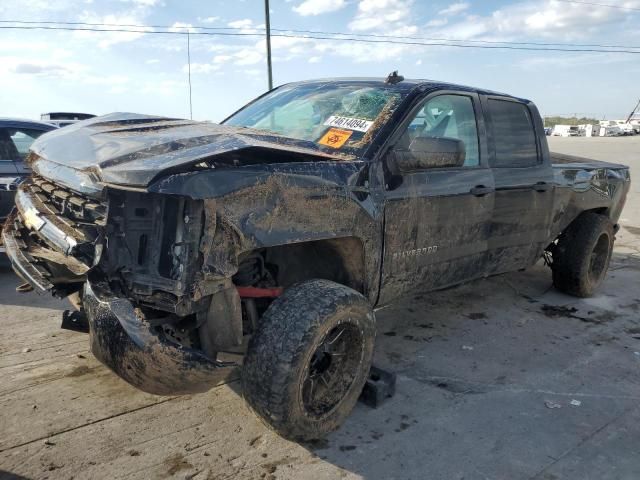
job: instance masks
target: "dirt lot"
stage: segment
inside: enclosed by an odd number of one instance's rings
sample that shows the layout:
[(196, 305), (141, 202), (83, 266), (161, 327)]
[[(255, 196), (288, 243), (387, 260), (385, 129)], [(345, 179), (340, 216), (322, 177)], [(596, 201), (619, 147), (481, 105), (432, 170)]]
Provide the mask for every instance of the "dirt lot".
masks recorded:
[[(6, 269), (0, 270), (0, 324), (4, 330), (0, 340), (0, 468), (0, 478), (157, 478), (324, 479), (347, 478), (388, 479), (640, 479), (640, 290), (640, 191), (636, 182), (628, 199), (609, 276), (599, 295), (583, 301), (560, 294), (551, 287), (549, 271), (542, 266), (419, 297), (401, 306), (378, 311), (380, 330), (375, 361), (398, 374), (397, 396), (377, 410), (359, 405), (342, 429), (316, 445), (298, 445), (281, 439), (262, 425), (243, 405), (235, 382), (204, 394), (177, 398), (159, 397), (138, 392), (105, 369), (89, 354), (86, 335), (59, 329), (62, 311), (67, 303), (13, 291), (19, 280)], [(640, 138), (551, 138), (553, 150), (633, 165), (632, 176), (640, 174)]]

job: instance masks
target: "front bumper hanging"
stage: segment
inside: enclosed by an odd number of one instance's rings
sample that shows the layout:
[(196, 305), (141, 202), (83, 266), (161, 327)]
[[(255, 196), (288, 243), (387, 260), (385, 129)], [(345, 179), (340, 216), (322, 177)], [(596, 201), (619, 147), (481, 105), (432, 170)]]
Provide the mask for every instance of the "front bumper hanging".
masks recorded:
[(139, 389), (149, 393), (160, 395), (178, 395), (204, 392), (226, 380), (239, 364), (232, 362), (213, 361), (199, 351), (175, 344), (167, 340), (149, 324), (138, 316), (131, 302), (115, 296), (98, 285), (87, 281), (84, 288), (83, 303), (89, 323), (91, 351), (95, 357), (126, 381)]
[(19, 222), (15, 210), (9, 217), (2, 232), (2, 238), (6, 254), (10, 261), (15, 272), (24, 280), (33, 286), (36, 291), (41, 292), (52, 290), (54, 288), (48, 279), (48, 272), (38, 265), (30, 255), (26, 243), (20, 236), (19, 227), (23, 227)]
[[(75, 198), (73, 194), (41, 180), (23, 183), (16, 193), (16, 207), (10, 216), (2, 232), (6, 252), (15, 271), (39, 293), (50, 291), (59, 297), (70, 294), (57, 285), (72, 285), (75, 290), (83, 287), (83, 305), (89, 325), (91, 349), (96, 358), (129, 383), (146, 392), (159, 395), (177, 395), (204, 392), (226, 380), (241, 364), (213, 360), (201, 351), (183, 346), (169, 340), (162, 329), (147, 322), (129, 299), (118, 297), (101, 279), (91, 277), (91, 252), (99, 239), (97, 226), (104, 218), (104, 206), (89, 199)], [(70, 215), (65, 209), (72, 203), (77, 209)], [(56, 205), (54, 194), (66, 201)]]

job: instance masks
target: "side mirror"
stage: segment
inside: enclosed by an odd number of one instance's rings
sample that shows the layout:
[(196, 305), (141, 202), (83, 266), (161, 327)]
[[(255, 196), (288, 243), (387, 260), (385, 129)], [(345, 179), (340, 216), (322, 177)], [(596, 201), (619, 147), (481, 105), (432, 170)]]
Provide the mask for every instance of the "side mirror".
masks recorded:
[(411, 143), (408, 149), (397, 149), (395, 148), (391, 151), (392, 157), (398, 169), (402, 172), (408, 172), (432, 168), (455, 167), (463, 167), (466, 156), (466, 152), (464, 144), (461, 140), (445, 137), (415, 137)]

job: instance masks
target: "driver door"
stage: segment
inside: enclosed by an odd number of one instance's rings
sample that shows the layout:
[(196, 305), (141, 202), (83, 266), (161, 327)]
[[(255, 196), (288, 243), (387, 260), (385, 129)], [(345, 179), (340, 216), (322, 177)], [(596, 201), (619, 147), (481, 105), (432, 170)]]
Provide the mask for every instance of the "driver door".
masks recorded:
[[(494, 180), (488, 161), (484, 121), (478, 95), (466, 92), (438, 92), (429, 96), (412, 110), (384, 159), (386, 190), (383, 264), (380, 305), (413, 291), (426, 291), (446, 287), (486, 275), (489, 231), (494, 205)], [(441, 159), (429, 156), (422, 152), (412, 152), (412, 145), (420, 145), (415, 139), (422, 136), (460, 140), (464, 145), (464, 163), (454, 166), (442, 166)], [(413, 155), (418, 168), (404, 172), (394, 164), (396, 159)]]

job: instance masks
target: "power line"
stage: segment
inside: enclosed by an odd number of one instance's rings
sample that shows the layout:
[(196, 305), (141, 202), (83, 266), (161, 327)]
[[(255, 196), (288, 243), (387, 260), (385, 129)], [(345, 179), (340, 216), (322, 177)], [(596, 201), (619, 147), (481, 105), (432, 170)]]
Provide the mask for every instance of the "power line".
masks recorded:
[(625, 10), (632, 11), (640, 11), (640, 8), (631, 7), (627, 7), (618, 5), (606, 4), (591, 2), (575, 0), (555, 0), (561, 2), (582, 5), (596, 6), (610, 8)]
[[(192, 29), (215, 30), (256, 30), (263, 31), (266, 29), (259, 27), (213, 27), (197, 25), (164, 25), (142, 24), (127, 24), (101, 23), (80, 22), (58, 21), (36, 21), (14, 20), (0, 20), (0, 23), (31, 24), (71, 25), (86, 26), (103, 26), (124, 27), (147, 28), (160, 28), (167, 29), (171, 28), (178, 29)], [(281, 31), (291, 31), (295, 32), (304, 30), (283, 30)]]
[[(455, 48), (520, 50), (526, 51), (562, 52), (640, 54), (640, 50), (632, 50), (638, 47), (621, 47), (621, 49), (583, 48), (535, 47), (504, 45), (482, 45), (445, 42), (427, 42), (374, 39), (364, 38), (339, 38), (323, 35), (303, 35), (278, 33), (270, 35), (274, 37), (293, 38), (362, 43), (375, 44), (389, 44), (419, 46), (451, 47)], [(102, 28), (62, 27), (35, 25), (31, 26), (12, 26), (2, 25), (0, 29), (31, 30), (91, 31), (96, 32), (119, 32), (149, 34), (174, 35), (228, 36), (232, 37), (245, 36), (262, 36), (262, 33), (224, 32), (206, 32), (141, 30), (137, 29), (115, 28)]]
[[(523, 45), (546, 46), (575, 47), (619, 48), (626, 49), (640, 49), (640, 46), (633, 46), (614, 44), (590, 44), (568, 43), (538, 42), (524, 42), (489, 40), (460, 39), (417, 36), (405, 36), (382, 34), (373, 34), (336, 32), (328, 31), (288, 29), (271, 28), (271, 31), (281, 32), (295, 38), (313, 38), (305, 36), (299, 37), (290, 34), (332, 35), (351, 37), (394, 39), (405, 40), (420, 40), (438, 42), (472, 43), (498, 45)], [(37, 21), (7, 20), (0, 20), (0, 24), (11, 23), (21, 25), (65, 25), (99, 27), (114, 27), (144, 29), (140, 31), (136, 30), (136, 33), (176, 33), (185, 34), (187, 30), (192, 34), (204, 35), (204, 32), (194, 32), (190, 29), (221, 32), (218, 35), (245, 36), (256, 36), (264, 34), (265, 29), (259, 28), (190, 26), (150, 25), (102, 23), (74, 22)], [(100, 31), (121, 31), (118, 29), (108, 28)], [(149, 28), (163, 29), (161, 31), (150, 31)], [(228, 30), (232, 32), (222, 32)], [(233, 35), (237, 31), (241, 32)]]
[(131, 29), (123, 28), (98, 28), (66, 27), (44, 26), (41, 25), (27, 26), (22, 25), (10, 26), (1, 25), (0, 29), (31, 30), (51, 30), (74, 31), (112, 32), (134, 33), (149, 34), (168, 34), (185, 35), (189, 33), (192, 35), (204, 35), (227, 36), (261, 36), (263, 33), (221, 32), (201, 32), (175, 31), (166, 30), (162, 31), (156, 30)]
[(322, 40), (327, 40), (348, 41), (366, 43), (382, 43), (421, 46), (440, 46), (464, 48), (489, 49), (502, 49), (513, 50), (536, 51), (582, 52), (601, 53), (619, 53), (640, 54), (640, 50), (628, 50), (625, 48), (638, 48), (636, 47), (620, 47), (625, 50), (593, 49), (595, 48), (558, 48), (554, 47), (546, 48), (518, 46), (502, 45), (472, 45), (459, 43), (455, 43), (439, 42), (441, 43), (406, 41), (383, 40), (352, 38), (346, 38), (342, 39), (333, 37), (321, 36), (305, 36), (295, 35), (273, 34), (272, 36), (288, 37), (293, 38), (308, 38)]
[(193, 25), (187, 26), (159, 25), (124, 24), (104, 23), (77, 22), (61, 21), (35, 21), (13, 20), (0, 20), (0, 23), (29, 24), (69, 25), (82, 26), (102, 26), (121, 27), (142, 28), (146, 29), (151, 28), (158, 28), (167, 29), (171, 28), (180, 29), (188, 29), (221, 30), (254, 30), (254, 28), (230, 27), (216, 27), (194, 26)]
[(336, 32), (329, 32), (309, 30), (277, 29), (272, 28), (273, 31), (299, 33), (330, 35), (341, 35), (355, 37), (361, 37), (384, 38), (414, 40), (440, 41), (469, 43), (492, 44), (523, 45), (550, 46), (585, 47), (618, 48), (629, 48), (640, 49), (640, 46), (611, 45), (609, 44), (588, 44), (566, 43), (534, 42), (517, 42), (513, 41), (485, 40), (461, 39), (414, 36), (401, 36), (382, 34), (364, 34)]

